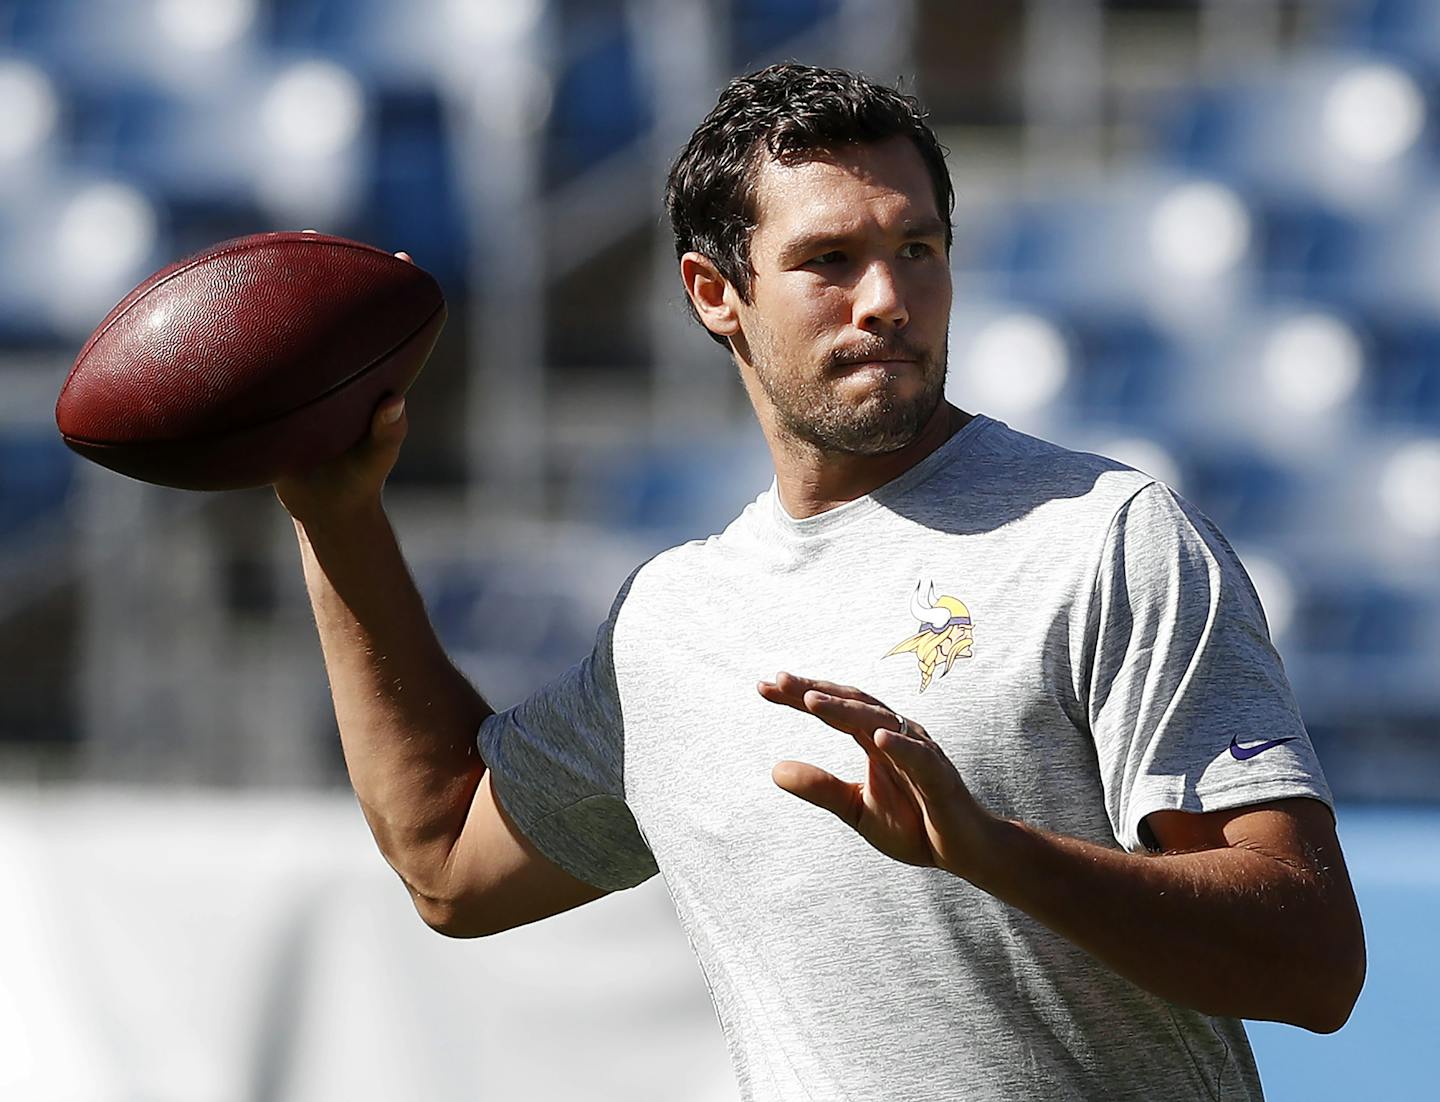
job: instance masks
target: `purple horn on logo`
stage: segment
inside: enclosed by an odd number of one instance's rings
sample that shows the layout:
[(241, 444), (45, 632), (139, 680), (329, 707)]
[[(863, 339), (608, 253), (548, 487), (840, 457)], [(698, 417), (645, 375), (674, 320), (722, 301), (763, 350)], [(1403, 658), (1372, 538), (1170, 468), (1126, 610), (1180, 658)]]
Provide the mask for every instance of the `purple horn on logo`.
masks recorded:
[(911, 611), (915, 618), (928, 625), (935, 631), (942, 631), (950, 621), (950, 612), (943, 607), (937, 608), (934, 603), (935, 599), (933, 581), (929, 588), (928, 605), (921, 602), (921, 587), (923, 583), (917, 581), (917, 587), (911, 603)]

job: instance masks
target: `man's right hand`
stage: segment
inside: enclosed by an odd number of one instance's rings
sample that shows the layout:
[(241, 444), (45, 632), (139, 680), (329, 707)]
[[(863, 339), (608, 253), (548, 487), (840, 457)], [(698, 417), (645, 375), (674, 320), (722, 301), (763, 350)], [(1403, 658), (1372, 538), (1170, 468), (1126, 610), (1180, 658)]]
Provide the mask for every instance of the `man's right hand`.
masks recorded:
[[(303, 526), (327, 519), (343, 520), (379, 507), (383, 486), (396, 461), (408, 429), (403, 396), (391, 395), (384, 398), (373, 413), (370, 432), (364, 439), (334, 460), (308, 471), (277, 480), (274, 485), (277, 496), (290, 515)], [(400, 251), (394, 256), (407, 262), (413, 262), (408, 252)]]
[(277, 496), (290, 515), (302, 525), (356, 516), (378, 507), (383, 486), (397, 459), (408, 429), (403, 396), (393, 395), (382, 400), (373, 415), (369, 434), (364, 439), (337, 458), (303, 473), (284, 477), (274, 484)]

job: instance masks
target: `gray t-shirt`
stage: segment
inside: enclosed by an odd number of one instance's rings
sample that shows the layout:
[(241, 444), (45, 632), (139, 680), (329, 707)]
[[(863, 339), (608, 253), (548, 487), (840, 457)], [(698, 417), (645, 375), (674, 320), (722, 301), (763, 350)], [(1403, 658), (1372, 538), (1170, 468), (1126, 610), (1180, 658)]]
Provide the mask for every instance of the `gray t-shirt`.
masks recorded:
[(534, 844), (576, 877), (612, 891), (661, 873), (704, 972), (746, 1100), (832, 1100), (1259, 1099), (1259, 1080), (1242, 1024), (1179, 1007), (1140, 989), (1026, 915), (949, 874), (890, 861), (833, 817), (776, 787), (769, 772), (780, 759), (808, 761), (852, 781), (864, 777), (865, 757), (853, 740), (810, 717), (763, 701), (754, 686), (782, 669), (858, 686), (923, 725), (956, 765), (975, 797), (995, 813), (1104, 845), (1140, 852), (1148, 844), (1143, 818), (1158, 809), (1215, 810), (1293, 796), (1332, 802), (1250, 583), (1221, 533), (1161, 483), (1107, 459), (1069, 451), (978, 416), (931, 456), (877, 492), (802, 521), (786, 514), (772, 486), (720, 535), (669, 550), (631, 575), (587, 660), (522, 704), (484, 723), (478, 741), (502, 803)]

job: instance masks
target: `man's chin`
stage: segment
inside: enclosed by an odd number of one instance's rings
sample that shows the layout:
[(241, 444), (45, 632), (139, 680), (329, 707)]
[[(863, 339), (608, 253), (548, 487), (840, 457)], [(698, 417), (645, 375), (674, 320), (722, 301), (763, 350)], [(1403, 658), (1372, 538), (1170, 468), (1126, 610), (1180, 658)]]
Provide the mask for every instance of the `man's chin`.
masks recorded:
[(920, 428), (890, 433), (878, 433), (868, 436), (841, 441), (842, 446), (833, 449), (841, 453), (859, 456), (877, 456), (890, 454), (901, 450), (915, 442), (920, 435)]
[(793, 391), (766, 386), (780, 428), (788, 435), (831, 455), (880, 456), (902, 450), (917, 440), (943, 401), (945, 371), (928, 364), (906, 364), (898, 371), (876, 365), (857, 365), (849, 375), (830, 381), (828, 386)]
[(889, 406), (865, 416), (863, 409), (860, 416), (828, 419), (821, 423), (798, 423), (791, 426), (796, 435), (826, 452), (858, 456), (875, 456), (889, 454), (909, 446), (921, 435), (933, 411), (923, 412), (913, 407), (901, 409)]

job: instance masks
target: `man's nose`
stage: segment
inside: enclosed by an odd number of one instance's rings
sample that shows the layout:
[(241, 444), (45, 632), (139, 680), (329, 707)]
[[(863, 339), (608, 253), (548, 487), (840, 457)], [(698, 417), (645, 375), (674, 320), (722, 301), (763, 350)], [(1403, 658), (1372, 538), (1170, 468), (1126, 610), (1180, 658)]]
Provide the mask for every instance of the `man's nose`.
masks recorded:
[(908, 323), (909, 317), (904, 295), (891, 265), (882, 261), (875, 261), (868, 266), (856, 287), (854, 307), (854, 323), (857, 328), (872, 332), (903, 328)]

